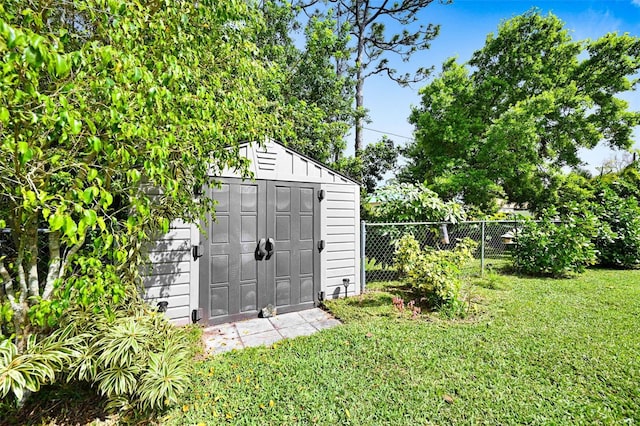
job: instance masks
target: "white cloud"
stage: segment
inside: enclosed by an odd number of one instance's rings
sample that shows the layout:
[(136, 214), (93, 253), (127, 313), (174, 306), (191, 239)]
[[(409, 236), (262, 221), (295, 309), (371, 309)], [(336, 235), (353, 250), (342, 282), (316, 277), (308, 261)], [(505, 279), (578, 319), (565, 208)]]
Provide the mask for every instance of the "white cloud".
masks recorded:
[(631, 3), (636, 6), (640, 7), (640, 0), (631, 0)]

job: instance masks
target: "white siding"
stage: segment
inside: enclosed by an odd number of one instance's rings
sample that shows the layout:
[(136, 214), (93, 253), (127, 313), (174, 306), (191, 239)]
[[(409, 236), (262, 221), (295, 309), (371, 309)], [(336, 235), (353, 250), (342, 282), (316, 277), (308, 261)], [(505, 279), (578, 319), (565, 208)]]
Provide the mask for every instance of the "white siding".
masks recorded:
[(197, 269), (193, 266), (191, 249), (192, 243), (192, 225), (175, 220), (171, 225), (168, 233), (156, 239), (150, 248), (149, 255), (151, 263), (143, 272), (143, 280), (145, 287), (145, 299), (154, 307), (161, 301), (168, 301), (167, 317), (175, 324), (186, 324), (190, 322), (190, 313), (193, 305), (197, 303), (197, 281), (194, 294), (192, 282), (197, 275)]
[(360, 240), (359, 223), (359, 186), (345, 180), (344, 182), (328, 184), (321, 186), (325, 191), (325, 198), (321, 205), (321, 218), (322, 238), (326, 243), (325, 249), (321, 254), (321, 272), (322, 288), (327, 298), (345, 297), (345, 290), (342, 279), (348, 278), (350, 282), (348, 289), (348, 295), (360, 294), (359, 253)]

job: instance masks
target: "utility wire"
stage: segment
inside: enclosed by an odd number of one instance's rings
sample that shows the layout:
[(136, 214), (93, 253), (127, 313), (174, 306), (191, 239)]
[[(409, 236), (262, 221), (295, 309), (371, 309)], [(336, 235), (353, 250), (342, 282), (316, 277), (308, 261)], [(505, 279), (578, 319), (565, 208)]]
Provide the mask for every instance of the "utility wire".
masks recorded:
[(363, 129), (378, 133), (387, 135), (399, 137), (412, 141), (414, 141), (415, 140), (411, 137), (408, 137), (406, 136), (388, 132), (378, 130), (366, 127), (362, 127)]

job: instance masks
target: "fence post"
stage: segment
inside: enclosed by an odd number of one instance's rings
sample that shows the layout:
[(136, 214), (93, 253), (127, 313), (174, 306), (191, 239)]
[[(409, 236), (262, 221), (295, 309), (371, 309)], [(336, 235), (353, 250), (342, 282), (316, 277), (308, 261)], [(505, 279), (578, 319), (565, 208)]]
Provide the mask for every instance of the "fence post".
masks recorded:
[(365, 269), (366, 265), (366, 252), (365, 248), (366, 244), (366, 222), (362, 219), (360, 226), (360, 273), (361, 289), (361, 293), (363, 293), (366, 287), (366, 273)]
[(481, 257), (480, 262), (481, 260), (481, 276), (484, 275), (485, 263), (485, 223), (484, 219), (481, 223)]

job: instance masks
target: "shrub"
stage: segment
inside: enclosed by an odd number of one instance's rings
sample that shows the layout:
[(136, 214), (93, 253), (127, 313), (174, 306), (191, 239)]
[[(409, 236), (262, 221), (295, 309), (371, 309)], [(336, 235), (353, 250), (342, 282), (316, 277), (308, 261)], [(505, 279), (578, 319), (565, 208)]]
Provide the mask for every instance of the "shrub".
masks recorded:
[(139, 297), (132, 297), (112, 307), (104, 301), (87, 306), (78, 304), (72, 306), (67, 310), (59, 329), (38, 341), (35, 334), (29, 337), (25, 350), (21, 354), (13, 342), (6, 340), (0, 342), (0, 398), (12, 394), (19, 403), (24, 402), (23, 396), (31, 392), (37, 392), (42, 385), (63, 381), (84, 381), (93, 384), (100, 394), (107, 398), (107, 410), (133, 413), (144, 416), (152, 415), (175, 403), (188, 386), (190, 378), (190, 362), (196, 352), (197, 330), (175, 327)]
[(415, 264), (421, 254), (420, 245), (413, 235), (409, 234), (405, 234), (395, 242), (395, 250), (394, 265), (397, 271), (400, 276), (406, 276)]
[(513, 258), (514, 267), (518, 271), (526, 274), (539, 275), (547, 275), (555, 277), (562, 277), (585, 271), (586, 266), (595, 264), (597, 259), (595, 247), (591, 240), (595, 236), (597, 227), (597, 219), (588, 212), (583, 212), (583, 217), (572, 214), (565, 217), (562, 222), (556, 223), (551, 220), (555, 212), (550, 211), (542, 215), (541, 222), (526, 221), (523, 227), (517, 236), (517, 244)]
[(632, 197), (626, 198), (621, 197), (609, 188), (605, 188), (597, 197), (598, 203), (594, 204), (595, 209), (601, 223), (598, 234), (594, 239), (595, 246), (598, 252), (598, 260), (601, 265), (628, 268), (636, 266), (640, 263), (640, 210), (637, 199)]
[(473, 253), (477, 247), (477, 243), (469, 239), (465, 239), (458, 243), (453, 250), (437, 250), (429, 249), (420, 251), (418, 242), (411, 235), (405, 235), (398, 242), (396, 253), (396, 266), (398, 270), (406, 273), (406, 281), (413, 291), (425, 298), (430, 306), (439, 309), (449, 309), (453, 306), (462, 304), (460, 292), (462, 267), (473, 257)]
[(72, 336), (72, 327), (68, 326), (54, 332), (48, 336), (39, 340), (35, 334), (30, 335), (27, 340), (25, 350), (20, 354), (17, 346), (9, 339), (0, 340), (0, 397), (4, 399), (13, 395), (16, 401), (22, 402), (25, 395), (39, 390), (42, 385), (53, 383), (61, 372), (79, 356), (77, 346), (82, 340), (82, 336)]
[(169, 405), (177, 403), (180, 394), (186, 390), (189, 382), (189, 367), (193, 350), (190, 346), (189, 330), (176, 327), (170, 324), (162, 314), (157, 312), (140, 299), (119, 306), (115, 311), (98, 306), (87, 309), (78, 309), (69, 313), (68, 320), (70, 324), (76, 324), (76, 332), (85, 337), (78, 348), (80, 354), (74, 363), (69, 368), (68, 380), (75, 379), (94, 383), (101, 394), (107, 398), (107, 409), (111, 411), (124, 411), (148, 414), (160, 411)]

